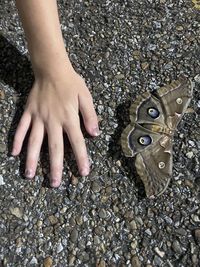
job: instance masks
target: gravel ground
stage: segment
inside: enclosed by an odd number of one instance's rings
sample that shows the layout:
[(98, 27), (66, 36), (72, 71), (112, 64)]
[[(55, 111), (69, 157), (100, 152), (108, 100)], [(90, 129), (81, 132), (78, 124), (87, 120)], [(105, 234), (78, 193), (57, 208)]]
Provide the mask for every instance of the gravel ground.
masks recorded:
[[(200, 160), (199, 156), (200, 142), (200, 63), (199, 59), (200, 11), (192, 1), (152, 0), (74, 1), (58, 0), (60, 13), (61, 25), (66, 45), (75, 68), (85, 78), (92, 93), (99, 118), (102, 134), (95, 140), (86, 136), (86, 141), (92, 164), (92, 173), (87, 177), (79, 177), (71, 150), (66, 150), (64, 166), (64, 178), (60, 189), (51, 189), (47, 182), (48, 164), (47, 144), (45, 143), (41, 156), (36, 178), (33, 182), (23, 179), (24, 162), (26, 154), (26, 144), (21, 155), (16, 158), (9, 156), (13, 135), (22, 112), (26, 97), (33, 81), (33, 76), (22, 29), (13, 0), (3, 0), (0, 7), (0, 163), (0, 266), (12, 267), (31, 266), (54, 266), (58, 267), (73, 266), (87, 267), (143, 266), (147, 267), (158, 266), (180, 267), (185, 266), (200, 266)], [(128, 108), (137, 95), (147, 90), (154, 90), (176, 78), (182, 73), (191, 78), (195, 84), (193, 100), (176, 133), (174, 143), (174, 162), (173, 177), (165, 194), (154, 200), (145, 199), (144, 188), (135, 171), (132, 160), (124, 157), (120, 146), (119, 139), (122, 131), (129, 121)]]

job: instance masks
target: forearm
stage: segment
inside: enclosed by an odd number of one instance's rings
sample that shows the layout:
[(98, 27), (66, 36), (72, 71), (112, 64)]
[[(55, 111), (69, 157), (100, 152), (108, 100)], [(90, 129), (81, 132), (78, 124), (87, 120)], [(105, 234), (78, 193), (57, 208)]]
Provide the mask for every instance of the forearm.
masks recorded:
[(22, 23), (25, 33), (28, 44), (28, 48), (30, 55), (33, 68), (35, 74), (42, 73), (54, 72), (58, 71), (60, 65), (64, 64), (67, 68), (71, 69), (71, 65), (67, 55), (63, 40), (58, 14), (57, 4), (57, 0), (16, 0), (16, 3)]

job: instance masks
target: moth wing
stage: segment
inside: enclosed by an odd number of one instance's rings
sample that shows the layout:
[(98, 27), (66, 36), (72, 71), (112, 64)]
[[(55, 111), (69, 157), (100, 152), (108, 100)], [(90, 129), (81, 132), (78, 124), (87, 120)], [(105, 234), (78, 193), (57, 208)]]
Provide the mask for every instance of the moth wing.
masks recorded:
[[(146, 147), (139, 145), (138, 140), (139, 137), (145, 135), (151, 136), (152, 141), (158, 140), (161, 136), (160, 134), (155, 132), (151, 131), (152, 126), (156, 124), (163, 126), (165, 123), (165, 118), (160, 100), (155, 97), (148, 92), (138, 96), (130, 108), (130, 117), (131, 123), (126, 127), (121, 136), (121, 141), (122, 149), (125, 155), (131, 157), (137, 154), (141, 150)], [(149, 108), (156, 110), (158, 114), (157, 118), (152, 118), (148, 113)]]
[[(122, 135), (121, 140), (122, 148), (125, 155), (125, 156), (129, 157), (133, 157), (134, 156), (138, 153), (151, 147), (154, 143), (155, 142), (159, 140), (162, 136), (160, 133), (153, 132), (150, 130), (138, 124), (131, 124), (133, 125), (128, 125), (125, 129)], [(140, 143), (139, 140), (141, 137), (148, 138), (149, 140), (149, 144), (145, 145)]]
[(180, 121), (188, 106), (192, 97), (193, 91), (193, 86), (190, 80), (185, 77), (181, 76), (178, 80), (174, 81), (170, 84), (165, 86), (158, 89), (156, 93), (162, 104), (163, 109), (163, 113), (166, 114), (166, 118), (167, 118), (166, 124), (171, 128), (175, 129)]
[(147, 197), (153, 197), (161, 195), (166, 189), (170, 181), (172, 174), (172, 139), (164, 135), (161, 139), (156, 142), (150, 147), (144, 150), (137, 154), (136, 159), (135, 165), (138, 173), (144, 184)]

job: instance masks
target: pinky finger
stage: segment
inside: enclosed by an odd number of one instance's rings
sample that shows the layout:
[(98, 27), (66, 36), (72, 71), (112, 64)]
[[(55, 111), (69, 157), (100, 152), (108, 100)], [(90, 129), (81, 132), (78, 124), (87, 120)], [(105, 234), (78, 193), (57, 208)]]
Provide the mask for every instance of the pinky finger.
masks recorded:
[(14, 138), (12, 149), (11, 155), (12, 154), (14, 156), (19, 154), (21, 150), (24, 139), (27, 132), (29, 128), (31, 121), (31, 115), (29, 113), (25, 112), (24, 112), (21, 118), (17, 128), (16, 131)]

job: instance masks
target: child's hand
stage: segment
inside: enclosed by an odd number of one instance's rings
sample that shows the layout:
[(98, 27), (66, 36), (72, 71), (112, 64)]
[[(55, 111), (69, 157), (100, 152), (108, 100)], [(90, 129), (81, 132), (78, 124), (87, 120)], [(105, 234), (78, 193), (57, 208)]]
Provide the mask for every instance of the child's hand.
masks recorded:
[(29, 127), (31, 126), (31, 130), (28, 145), (25, 175), (28, 178), (33, 178), (35, 174), (40, 151), (45, 132), (47, 133), (50, 159), (50, 182), (52, 187), (57, 187), (60, 185), (62, 176), (64, 147), (63, 144), (63, 129), (67, 134), (70, 142), (76, 159), (80, 174), (83, 175), (88, 175), (89, 171), (89, 163), (84, 138), (80, 129), (79, 110), (81, 111), (86, 129), (91, 136), (97, 136), (99, 133), (97, 117), (94, 109), (91, 95), (83, 79), (72, 69), (70, 72), (66, 71), (66, 73), (62, 71), (55, 77), (46, 75), (45, 77), (36, 78), (28, 98), (25, 109), (18, 126), (14, 138), (12, 154), (17, 155), (20, 153), (24, 139)]

